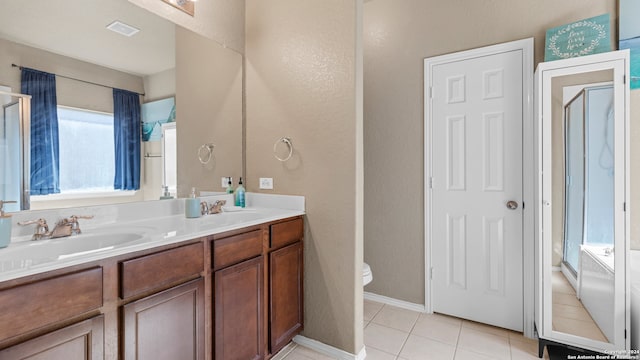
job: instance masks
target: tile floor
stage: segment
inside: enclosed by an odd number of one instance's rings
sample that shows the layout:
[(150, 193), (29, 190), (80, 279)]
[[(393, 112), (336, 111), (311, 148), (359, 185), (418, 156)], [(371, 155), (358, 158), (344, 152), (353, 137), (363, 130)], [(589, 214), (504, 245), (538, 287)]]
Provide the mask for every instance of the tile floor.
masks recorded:
[(576, 292), (565, 277), (559, 270), (552, 273), (552, 326), (554, 330), (572, 334), (604, 342), (608, 341), (593, 319), (576, 296)]
[[(438, 314), (425, 314), (365, 300), (364, 305), (364, 341), (368, 360), (489, 360), (512, 360), (537, 359), (537, 341), (525, 338), (519, 333), (504, 329)], [(294, 344), (281, 351), (276, 360), (330, 360), (331, 358), (299, 345)], [(544, 360), (549, 358), (545, 350)]]

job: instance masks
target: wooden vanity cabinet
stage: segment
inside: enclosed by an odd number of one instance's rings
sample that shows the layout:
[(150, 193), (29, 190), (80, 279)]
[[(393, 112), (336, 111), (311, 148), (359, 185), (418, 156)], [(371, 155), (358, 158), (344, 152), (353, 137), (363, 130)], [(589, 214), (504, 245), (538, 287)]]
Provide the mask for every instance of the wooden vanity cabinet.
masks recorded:
[(170, 245), (105, 259), (0, 283), (0, 360), (32, 359), (73, 360), (77, 359), (230, 360), (267, 360), (290, 341), (303, 327), (303, 217), (295, 217), (192, 240), (184, 244)]
[(211, 247), (213, 251), (214, 287), (214, 351), (216, 360), (256, 360), (269, 358), (292, 340), (294, 336), (303, 329), (303, 221), (301, 216), (283, 221), (264, 225), (257, 228), (246, 229), (243, 233), (234, 232), (215, 237)]
[(64, 360), (100, 360), (104, 359), (104, 316), (98, 316), (93, 318), (74, 324), (0, 351), (0, 359), (6, 360), (29, 359)]
[(205, 358), (204, 349), (204, 279), (200, 278), (127, 304), (123, 306), (122, 336), (123, 356), (124, 360), (143, 359), (163, 360), (186, 359), (196, 359), (201, 360)]
[[(0, 343), (15, 343), (16, 339), (30, 339), (21, 343), (0, 350), (0, 359), (102, 359), (104, 350), (104, 321), (102, 316), (86, 319), (98, 314), (103, 304), (103, 267), (92, 267), (78, 271), (73, 271), (56, 276), (40, 278), (0, 290), (0, 302), (2, 309), (0, 316)], [(28, 335), (33, 333), (35, 337)]]
[(215, 322), (214, 339), (215, 359), (259, 360), (264, 358), (263, 333), (264, 324), (263, 319), (263, 305), (264, 289), (263, 260), (260, 256), (217, 271), (214, 276), (214, 314)]
[(212, 243), (212, 264), (214, 271), (213, 283), (214, 295), (214, 352), (216, 360), (255, 360), (264, 359), (265, 355), (264, 338), (264, 304), (263, 237), (263, 232), (260, 227), (247, 232), (214, 239)]
[(124, 301), (145, 295), (141, 298), (127, 303), (122, 306), (121, 336), (122, 358), (126, 360), (149, 359), (159, 360), (190, 359), (205, 360), (205, 343), (204, 339), (205, 327), (205, 280), (200, 276), (204, 269), (204, 256), (203, 243), (199, 242), (120, 262), (120, 294)]
[(270, 326), (269, 337), (269, 349), (271, 354), (275, 353), (291, 341), (294, 336), (302, 330), (303, 326), (303, 224), (302, 217), (297, 219), (271, 225), (270, 230), (269, 275), (269, 322)]

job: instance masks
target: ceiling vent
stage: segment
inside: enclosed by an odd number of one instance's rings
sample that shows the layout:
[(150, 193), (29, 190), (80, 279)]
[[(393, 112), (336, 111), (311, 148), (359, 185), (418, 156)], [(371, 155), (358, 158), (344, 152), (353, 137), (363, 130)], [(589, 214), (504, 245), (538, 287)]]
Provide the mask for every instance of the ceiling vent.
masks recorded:
[(130, 37), (134, 35), (140, 31), (141, 30), (134, 27), (124, 23), (116, 20), (107, 26), (107, 30), (108, 29), (117, 33), (125, 36)]

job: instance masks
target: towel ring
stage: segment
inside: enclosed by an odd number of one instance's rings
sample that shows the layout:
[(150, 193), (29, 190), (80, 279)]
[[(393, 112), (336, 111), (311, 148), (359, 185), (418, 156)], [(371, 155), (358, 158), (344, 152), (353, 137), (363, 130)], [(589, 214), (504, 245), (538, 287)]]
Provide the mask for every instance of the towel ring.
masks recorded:
[[(278, 160), (282, 162), (284, 162), (288, 160), (292, 157), (293, 151), (293, 146), (290, 138), (288, 137), (282, 137), (275, 142), (273, 147), (274, 157)], [(281, 142), (287, 145), (288, 149), (288, 155), (284, 158), (279, 157), (277, 153), (277, 147)]]
[(211, 143), (207, 143), (200, 146), (198, 150), (198, 158), (201, 164), (207, 164), (211, 160), (215, 146), (215, 145)]

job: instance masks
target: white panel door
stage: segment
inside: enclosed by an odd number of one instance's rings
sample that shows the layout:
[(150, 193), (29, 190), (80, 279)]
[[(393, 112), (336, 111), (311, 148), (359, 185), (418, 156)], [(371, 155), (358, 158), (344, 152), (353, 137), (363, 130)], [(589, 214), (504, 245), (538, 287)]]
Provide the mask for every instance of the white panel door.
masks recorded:
[(433, 311), (519, 331), (523, 331), (523, 284), (522, 247), (523, 243), (522, 178), (523, 68), (522, 51), (518, 50), (435, 65), (431, 75), (432, 92), (431, 97), (432, 124), (431, 141), (432, 204), (431, 208), (432, 268), (432, 301)]

